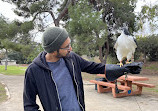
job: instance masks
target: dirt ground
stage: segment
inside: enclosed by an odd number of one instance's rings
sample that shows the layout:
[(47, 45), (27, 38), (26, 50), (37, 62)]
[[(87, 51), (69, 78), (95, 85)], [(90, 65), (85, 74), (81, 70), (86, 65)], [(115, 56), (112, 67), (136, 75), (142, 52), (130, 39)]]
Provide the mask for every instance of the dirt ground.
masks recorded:
[[(150, 94), (146, 93), (143, 91), (142, 95), (138, 96), (132, 96), (120, 98), (113, 98), (112, 93), (98, 93), (94, 88), (94, 84), (92, 84), (88, 81), (84, 81), (85, 98), (86, 110), (87, 111), (116, 111), (114, 110), (121, 111), (158, 111), (158, 97), (155, 95)], [(9, 91), (9, 96), (8, 100), (0, 104), (0, 111), (23, 111), (23, 101), (22, 97), (23, 89), (23, 82), (24, 76), (8, 76), (0, 74), (0, 82), (1, 82), (5, 83)], [(153, 80), (157, 80), (158, 78), (152, 76), (149, 78), (153, 78)], [(41, 104), (39, 103), (41, 102), (37, 101), (38, 104)], [(151, 82), (150, 80), (149, 82)]]

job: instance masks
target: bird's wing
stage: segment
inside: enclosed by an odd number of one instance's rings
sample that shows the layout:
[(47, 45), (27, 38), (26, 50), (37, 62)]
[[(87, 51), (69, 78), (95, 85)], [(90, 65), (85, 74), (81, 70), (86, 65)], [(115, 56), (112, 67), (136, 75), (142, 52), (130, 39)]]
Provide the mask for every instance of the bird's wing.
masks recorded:
[(137, 46), (137, 42), (135, 38), (133, 36), (134, 41), (136, 44)]
[(118, 45), (118, 41), (117, 40), (114, 46), (114, 49), (117, 50)]
[(135, 48), (137, 48), (137, 43), (135, 39), (133, 38), (135, 37), (129, 36), (128, 37), (132, 43)]

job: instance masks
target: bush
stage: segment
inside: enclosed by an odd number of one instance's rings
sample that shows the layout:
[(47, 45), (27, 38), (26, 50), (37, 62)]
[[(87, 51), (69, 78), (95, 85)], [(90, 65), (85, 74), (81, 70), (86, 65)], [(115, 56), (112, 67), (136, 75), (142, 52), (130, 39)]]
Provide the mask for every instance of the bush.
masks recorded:
[(142, 53), (150, 59), (148, 60), (154, 61), (158, 61), (158, 35), (150, 35), (152, 36), (144, 37), (137, 37), (137, 41), (138, 49), (137, 51)]
[(117, 60), (117, 56), (113, 56), (112, 54), (109, 54), (107, 58), (107, 59), (106, 63), (109, 64), (116, 64), (120, 62)]

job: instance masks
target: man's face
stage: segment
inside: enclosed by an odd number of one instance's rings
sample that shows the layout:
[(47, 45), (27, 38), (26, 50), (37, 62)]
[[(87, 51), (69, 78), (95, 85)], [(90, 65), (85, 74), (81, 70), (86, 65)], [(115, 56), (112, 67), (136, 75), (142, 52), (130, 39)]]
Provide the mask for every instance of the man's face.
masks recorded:
[(61, 48), (57, 51), (57, 55), (55, 56), (58, 58), (60, 58), (64, 57), (69, 56), (70, 51), (72, 51), (71, 42), (70, 38), (68, 37), (65, 42), (61, 45)]

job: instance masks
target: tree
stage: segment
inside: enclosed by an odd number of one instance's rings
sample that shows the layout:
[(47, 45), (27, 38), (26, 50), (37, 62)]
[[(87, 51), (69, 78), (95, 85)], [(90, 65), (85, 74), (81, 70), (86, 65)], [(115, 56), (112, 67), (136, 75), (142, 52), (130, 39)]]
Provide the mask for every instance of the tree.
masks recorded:
[(39, 43), (38, 43), (34, 45), (33, 51), (31, 51), (31, 52), (27, 57), (27, 61), (25, 62), (30, 62), (34, 60), (35, 56), (36, 58), (38, 54), (43, 51), (42, 45)]
[(25, 58), (24, 58), (23, 54), (19, 52), (14, 51), (10, 51), (8, 54), (8, 58), (12, 60), (16, 60), (16, 63), (19, 64), (24, 64), (26, 62), (23, 62), (27, 59)]
[[(135, 13), (134, 15), (135, 2), (137, 1), (133, 0), (123, 0), (119, 1), (113, 0), (101, 0), (103, 1), (97, 0), (88, 0), (90, 1), (85, 1), (83, 2), (88, 2), (82, 4), (83, 1), (79, 1), (79, 2), (75, 4), (71, 10), (69, 10), (70, 22), (68, 22), (70, 25), (68, 25), (68, 28), (72, 34), (72, 36), (76, 33), (75, 39), (76, 38), (82, 38), (77, 42), (81, 44), (83, 42), (83, 37), (85, 37), (87, 41), (86, 41), (84, 45), (79, 45), (78, 48), (76, 45), (77, 51), (81, 50), (82, 46), (86, 47), (85, 46), (89, 45), (90, 41), (87, 40), (94, 40), (90, 37), (88, 36), (93, 35), (94, 38), (100, 37), (99, 37), (102, 32), (101, 30), (104, 29), (104, 34), (105, 32), (106, 37), (102, 37), (105, 38), (101, 40), (99, 51), (100, 52), (102, 52), (102, 54), (100, 53), (100, 60), (105, 62), (109, 54), (114, 55), (114, 49), (113, 51), (114, 42), (115, 42), (113, 38), (118, 35), (118, 34), (117, 30), (122, 27), (124, 26), (128, 26), (130, 31), (133, 32), (135, 29)], [(98, 48), (90, 46), (92, 48), (90, 49), (86, 49), (89, 50), (89, 53), (93, 52), (97, 53), (98, 49)], [(94, 30), (95, 30), (97, 29), (100, 31), (96, 33)], [(97, 18), (98, 18), (102, 19), (102, 23), (100, 19), (99, 21), (99, 23)], [(88, 27), (87, 29), (82, 27)], [(79, 7), (80, 7), (80, 9), (76, 9)], [(88, 17), (90, 16), (90, 13), (92, 17)], [(69, 28), (71, 25), (72, 26), (73, 27)], [(94, 36), (94, 31), (95, 33), (95, 37)], [(97, 44), (92, 42), (94, 44), (98, 45)], [(83, 32), (85, 35), (83, 36)], [(89, 9), (86, 8), (89, 7)], [(91, 22), (92, 24), (92, 25), (90, 24)], [(90, 6), (91, 4), (91, 7), (88, 6)], [(96, 12), (96, 16), (95, 14)], [(104, 61), (103, 59), (104, 57)]]
[(85, 54), (90, 56), (94, 56), (99, 55), (100, 61), (102, 62), (106, 62), (103, 60), (103, 56), (102, 47), (103, 45), (106, 40), (106, 34), (107, 34), (106, 30), (107, 26), (106, 25), (102, 20), (100, 16), (101, 16), (101, 10), (100, 12), (93, 9), (93, 6), (86, 0), (82, 0), (69, 8), (69, 14), (70, 18), (71, 18), (66, 27), (70, 34), (72, 39), (73, 45), (73, 50), (79, 54), (81, 55)]
[(110, 55), (108, 54), (115, 56), (115, 54), (113, 48), (115, 42), (114, 37), (115, 36), (117, 37), (119, 34), (118, 30), (122, 27), (128, 26), (130, 32), (132, 33), (135, 29), (135, 17), (136, 17), (134, 13), (134, 9), (136, 5), (136, 0), (118, 0), (120, 1), (112, 0), (91, 0), (94, 5), (96, 9), (101, 10), (103, 10), (102, 17), (103, 21), (107, 24), (108, 30), (107, 41), (105, 41), (105, 45), (104, 45), (103, 49), (106, 49), (106, 55)]
[(146, 62), (146, 57), (150, 58), (148, 59), (152, 61), (157, 61), (158, 59), (158, 50), (157, 52), (158, 46), (158, 35), (152, 35), (150, 36), (144, 37), (138, 36), (137, 39), (138, 48), (137, 51), (138, 53), (142, 53), (144, 57), (144, 62)]
[[(146, 62), (146, 58), (147, 56), (150, 60), (154, 61), (157, 60), (157, 53), (158, 53), (156, 49), (157, 47), (157, 43), (155, 42), (158, 42), (157, 39), (157, 35), (154, 35), (154, 33), (158, 27), (157, 23), (156, 23), (158, 19), (157, 17), (158, 15), (158, 5), (156, 4), (152, 5), (154, 6), (149, 5), (148, 7), (148, 5), (144, 5), (142, 8), (141, 12), (139, 14), (138, 12), (137, 19), (137, 29), (140, 29), (141, 35), (140, 34), (137, 38), (138, 44), (138, 51), (136, 51), (142, 53), (144, 58), (144, 62)], [(150, 33), (145, 35), (143, 32), (144, 30), (144, 26), (143, 28), (144, 23), (145, 23), (147, 22), (149, 23), (149, 27), (148, 28), (150, 31)]]
[(21, 23), (23, 22), (15, 21), (11, 22), (7, 21), (4, 17), (0, 17), (0, 24), (1, 28), (0, 33), (0, 47), (1, 49), (5, 49), (6, 51), (6, 65), (5, 69), (7, 70), (7, 64), (8, 54), (8, 50), (21, 51), (24, 49), (26, 49), (28, 47), (28, 43), (32, 42), (31, 41), (29, 34), (29, 31), (33, 29), (33, 23), (31, 22), (26, 22), (28, 21)]
[(61, 21), (67, 14), (68, 10), (68, 6), (74, 3), (74, 1), (72, 0), (61, 0), (63, 1), (59, 0), (4, 0), (10, 2), (10, 3), (14, 3), (17, 7), (18, 8), (14, 11), (17, 15), (22, 16), (26, 18), (32, 17), (32, 20), (30, 21), (35, 21), (36, 19), (36, 22), (34, 22), (39, 29), (39, 30), (43, 31), (46, 26), (45, 27), (45, 23), (44, 19), (48, 17), (48, 15), (50, 15), (54, 22), (55, 26), (59, 26), (60, 19)]
[(139, 17), (144, 24), (147, 20), (149, 22), (150, 28), (150, 29), (152, 33), (151, 36), (153, 33), (158, 27), (157, 23), (156, 23), (158, 20), (157, 15), (158, 17), (158, 6), (156, 3), (154, 6), (150, 6), (146, 5), (143, 6), (141, 12), (139, 14), (138, 19)]

